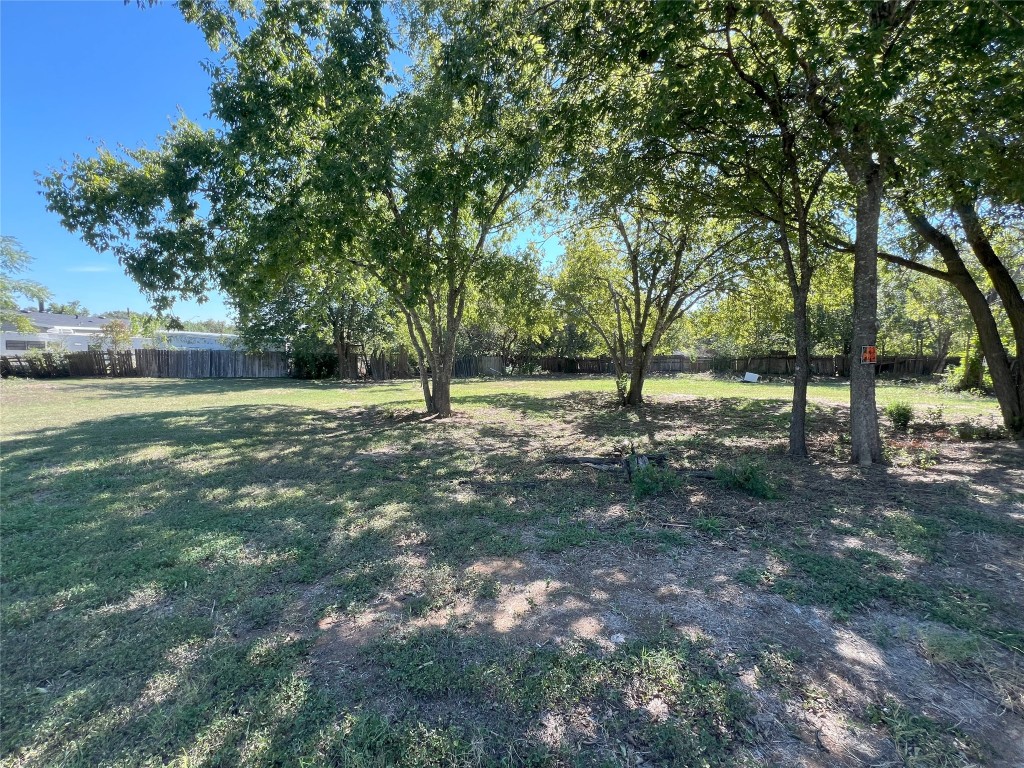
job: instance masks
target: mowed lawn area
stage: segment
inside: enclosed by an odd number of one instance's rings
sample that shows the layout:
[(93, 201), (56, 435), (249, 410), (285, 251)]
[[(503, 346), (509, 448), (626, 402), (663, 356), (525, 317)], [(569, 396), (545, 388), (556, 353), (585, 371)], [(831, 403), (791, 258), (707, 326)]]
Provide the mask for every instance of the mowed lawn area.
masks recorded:
[[(416, 381), (361, 385), (280, 380), (98, 380), (2, 382), (2, 766), (488, 766), (797, 765), (1020, 766), (1024, 754), (1024, 448), (1010, 441), (968, 439), (997, 421), (994, 400), (883, 383), (878, 404), (911, 400), (916, 414), (908, 435), (884, 431), (891, 465), (864, 470), (847, 465), (846, 386), (830, 382), (811, 385), (810, 462), (785, 457), (789, 388), (784, 382), (746, 385), (697, 376), (652, 379), (644, 410), (615, 409), (609, 378), (535, 378), (455, 383), (453, 419), (425, 419)], [(668, 459), (632, 484), (623, 472), (568, 461), (575, 457), (614, 457), (632, 448)]]

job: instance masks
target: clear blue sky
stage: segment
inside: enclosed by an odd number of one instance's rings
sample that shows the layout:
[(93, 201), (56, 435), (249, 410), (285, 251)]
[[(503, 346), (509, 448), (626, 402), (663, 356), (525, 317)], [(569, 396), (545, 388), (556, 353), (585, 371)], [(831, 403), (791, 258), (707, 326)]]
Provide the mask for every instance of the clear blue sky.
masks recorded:
[[(144, 9), (115, 0), (60, 2), (44, 0), (0, 0), (0, 233), (18, 238), (34, 259), (30, 277), (49, 287), (57, 301), (79, 300), (93, 312), (117, 309), (149, 310), (148, 303), (111, 254), (98, 254), (62, 228), (56, 216), (46, 211), (35, 176), (76, 154), (91, 155), (97, 145), (153, 146), (179, 111), (202, 123), (209, 108), (208, 78), (199, 64), (213, 56), (198, 30), (186, 24), (170, 3)], [(231, 311), (217, 295), (204, 304), (179, 303), (173, 311), (184, 319), (227, 318)]]

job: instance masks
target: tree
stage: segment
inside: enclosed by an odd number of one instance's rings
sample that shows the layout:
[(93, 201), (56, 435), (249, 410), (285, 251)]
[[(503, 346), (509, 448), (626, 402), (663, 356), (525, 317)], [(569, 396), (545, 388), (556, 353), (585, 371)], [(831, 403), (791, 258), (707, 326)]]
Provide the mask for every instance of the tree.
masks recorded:
[[(1024, 23), (996, 4), (949, 8), (935, 25), (934, 46), (944, 54), (923, 71), (905, 101), (910, 138), (907, 151), (897, 154), (898, 166), (890, 196), (920, 242), (939, 256), (939, 265), (922, 258), (922, 248), (909, 247), (905, 253), (882, 254), (890, 262), (946, 282), (960, 294), (969, 309), (1007, 429), (1015, 436), (1024, 436), (1024, 301), (1020, 287), (1020, 273), (1014, 266), (1013, 229), (1020, 226), (1024, 188), (1019, 170), (1024, 159), (1024, 124), (1024, 86), (1019, 75), (1024, 62)], [(1000, 312), (1005, 318), (1005, 338), (1000, 326)]]
[(700, 300), (723, 287), (732, 275), (736, 261), (731, 251), (746, 233), (714, 220), (701, 221), (703, 212), (697, 213), (688, 228), (654, 210), (638, 207), (617, 210), (611, 220), (599, 221), (588, 234), (568, 244), (555, 281), (555, 297), (573, 319), (586, 323), (601, 338), (616, 370), (621, 405), (638, 406), (643, 403), (643, 386), (653, 357), (669, 329)]
[(262, 349), (269, 345), (293, 345), (300, 337), (308, 343), (318, 341), (332, 348), (337, 361), (336, 374), (341, 379), (358, 378), (358, 354), (369, 355), (385, 345), (385, 339), (394, 336), (396, 311), (381, 286), (352, 267), (346, 270), (315, 271), (300, 269), (263, 276), (236, 286), (233, 299), (239, 318), (239, 332), (243, 344), (253, 349)]
[(68, 302), (55, 302), (51, 301), (46, 307), (46, 311), (51, 313), (69, 315), (90, 315), (89, 311), (79, 300), (75, 300)]
[(118, 319), (114, 319), (103, 325), (100, 330), (98, 337), (99, 342), (104, 346), (115, 352), (121, 352), (132, 348), (132, 333), (130, 325), (123, 320)]
[(380, 281), (402, 313), (419, 360), (427, 411), (444, 416), (451, 413), (450, 386), (455, 342), (471, 280), (483, 285), (495, 274), (500, 248), (494, 237), (512, 224), (516, 199), (533, 176), (541, 156), (535, 125), (527, 118), (543, 72), (501, 35), (500, 9), (453, 3), (412, 13), (400, 32), (413, 65), (404, 72), (390, 71), (391, 32), (377, 0), (335, 5), (279, 2), (267, 2), (244, 24), (228, 4), (206, 3), (186, 6), (186, 15), (223, 46), (222, 62), (212, 68), (212, 116), (221, 122), (217, 131), (203, 131), (182, 118), (155, 150), (134, 150), (118, 155), (102, 149), (95, 159), (77, 158), (43, 180), (49, 206), (94, 248), (115, 251), (131, 275), (164, 307), (170, 294), (201, 295), (213, 284), (230, 294), (256, 270), (269, 274), (296, 267), (334, 272), (356, 263)]
[(1001, 301), (1009, 318), (1009, 323), (1016, 346), (1016, 359), (1012, 362), (1006, 350), (992, 303), (964, 257), (964, 245), (942, 228), (940, 223), (929, 220), (924, 213), (905, 204), (906, 220), (918, 237), (938, 254), (942, 262), (941, 268), (919, 259), (912, 253), (908, 256), (887, 253), (882, 256), (892, 263), (945, 282), (954, 287), (966, 303), (976, 328), (979, 345), (987, 363), (1004, 423), (1012, 435), (1024, 435), (1024, 379), (1020, 361), (1024, 352), (1024, 304), (1019, 287), (993, 245), (975, 208), (961, 203), (955, 213), (963, 228), (967, 246), (994, 284), (992, 299)]
[(549, 294), (541, 273), (541, 256), (532, 249), (527, 250), (507, 259), (499, 274), (483, 289), (471, 283), (466, 313), (462, 325), (458, 347), (461, 354), (500, 356), (504, 364), (516, 368), (524, 365), (552, 332), (555, 320)]
[(39, 301), (44, 301), (50, 298), (50, 292), (42, 285), (34, 281), (14, 277), (27, 268), (33, 258), (23, 248), (16, 238), (3, 235), (0, 239), (0, 322), (13, 325), (16, 330), (24, 332), (33, 332), (35, 327), (28, 318), (19, 313), (17, 296)]

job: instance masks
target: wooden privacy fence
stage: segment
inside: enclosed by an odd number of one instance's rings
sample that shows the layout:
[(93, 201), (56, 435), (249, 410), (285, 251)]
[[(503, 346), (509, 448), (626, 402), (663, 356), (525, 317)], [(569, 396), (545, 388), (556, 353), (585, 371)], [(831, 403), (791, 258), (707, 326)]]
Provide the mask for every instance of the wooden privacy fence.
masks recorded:
[(0, 375), (6, 377), (11, 375), (35, 378), (65, 377), (70, 376), (93, 377), (122, 377), (138, 375), (134, 351), (114, 352), (92, 351), (82, 351), (62, 354), (42, 352), (37, 354), (22, 356), (5, 356), (0, 359)]
[(252, 354), (228, 350), (135, 350), (140, 376), (167, 378), (273, 378), (289, 376), (288, 358), (284, 352), (271, 352), (260, 354)]
[(144, 349), (120, 352), (102, 351), (73, 352), (64, 354), (48, 353), (0, 358), (0, 375), (6, 377), (11, 375), (41, 378), (64, 376), (85, 377), (121, 377), (140, 376), (170, 378), (268, 378), (289, 376), (288, 357), (282, 352), (273, 352), (256, 355), (230, 350), (148, 350)]
[[(652, 360), (649, 373), (701, 373), (708, 372), (741, 374), (747, 371), (764, 375), (793, 375), (795, 367), (795, 355), (781, 355), (732, 357), (707, 357), (693, 358), (683, 355), (657, 355)], [(959, 357), (942, 358), (919, 356), (879, 356), (875, 372), (903, 376), (925, 376), (940, 372), (940, 367), (959, 364)], [(544, 357), (539, 360), (541, 370), (559, 374), (614, 374), (614, 366), (610, 358), (582, 358)], [(810, 361), (811, 374), (817, 376), (849, 376), (851, 358), (847, 355), (813, 356)]]
[(504, 374), (504, 362), (500, 356), (469, 356), (454, 360), (453, 377), (462, 378), (481, 376), (499, 376)]

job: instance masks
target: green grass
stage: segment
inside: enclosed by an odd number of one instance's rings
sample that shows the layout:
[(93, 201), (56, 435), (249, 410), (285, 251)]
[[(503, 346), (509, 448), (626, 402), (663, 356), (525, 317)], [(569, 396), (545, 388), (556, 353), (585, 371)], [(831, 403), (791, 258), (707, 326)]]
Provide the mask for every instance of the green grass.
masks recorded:
[[(701, 377), (653, 378), (646, 387), (656, 404), (637, 413), (614, 408), (611, 379), (526, 379), (456, 383), (453, 389), (456, 419), (423, 420), (416, 381), (365, 385), (287, 381), (68, 380), (3, 382), (2, 528), (0, 762), (3, 766), (100, 765), (618, 765), (644, 753), (657, 763), (724, 765), (740, 760), (752, 737), (745, 721), (748, 706), (715, 648), (689, 641), (678, 632), (649, 633), (610, 650), (586, 643), (558, 646), (489, 637), (448, 622), (457, 603), (484, 610), (503, 594), (505, 577), (471, 570), (468, 566), (516, 557), (578, 562), (599, 551), (629, 552), (629, 559), (686, 552), (725, 537), (750, 536), (751, 545), (776, 553), (789, 571), (777, 579), (759, 567), (740, 572), (738, 583), (852, 614), (879, 599), (1010, 646), (1021, 641), (1010, 608), (975, 585), (914, 587), (898, 564), (867, 548), (840, 555), (801, 545), (809, 530), (825, 536), (835, 503), (847, 504), (846, 527), (870, 532), (898, 550), (936, 561), (950, 556), (956, 535), (973, 534), (1020, 540), (1022, 524), (985, 506), (967, 492), (899, 499), (891, 488), (877, 505), (836, 484), (827, 505), (818, 491), (786, 486), (786, 499), (756, 501), (765, 518), (749, 517), (754, 502), (748, 495), (684, 482), (671, 493), (638, 494), (619, 476), (553, 467), (548, 455), (598, 453), (625, 439), (670, 452), (677, 469), (734, 461), (751, 449), (779, 453), (790, 391), (783, 384), (744, 385)], [(348, 672), (321, 663), (322, 625), (387, 610), (406, 628), (362, 647)], [(994, 402), (882, 384), (878, 400), (913, 399), (964, 416), (992, 418)], [(835, 433), (833, 406), (846, 400), (844, 384), (813, 384), (811, 424), (822, 439)], [(558, 744), (540, 745), (535, 736), (546, 718), (596, 718), (598, 737), (573, 730)], [(642, 714), (653, 700), (672, 703), (667, 718)], [(789, 467), (821, 484), (818, 467)], [(805, 522), (768, 523), (797, 509)], [(419, 621), (442, 623), (443, 630), (408, 629)], [(698, 492), (710, 494), (704, 506), (692, 511)]]
[[(521, 646), (494, 640), (468, 640), (449, 629), (421, 631), (382, 642), (367, 655), (385, 667), (392, 682), (415, 695), (444, 700), (463, 699), (470, 706), (497, 708), (498, 717), (491, 727), (501, 730), (544, 712), (601, 711), (603, 728), (617, 741), (628, 742), (655, 761), (670, 761), (671, 765), (729, 765), (734, 745), (748, 739), (745, 717), (750, 707), (745, 697), (733, 687), (712, 653), (701, 644), (664, 635), (626, 643), (609, 654), (583, 644), (563, 648)], [(664, 708), (665, 716), (652, 719), (640, 707), (653, 703)], [(544, 758), (571, 757), (554, 750)]]

